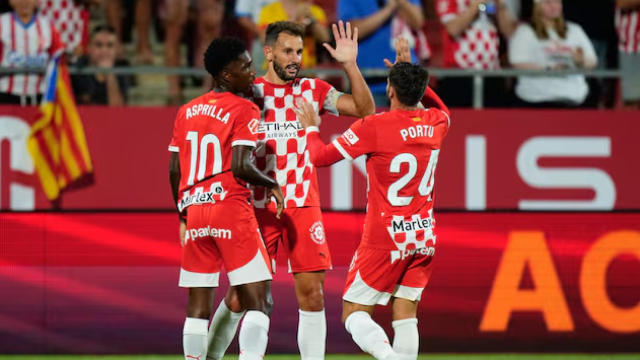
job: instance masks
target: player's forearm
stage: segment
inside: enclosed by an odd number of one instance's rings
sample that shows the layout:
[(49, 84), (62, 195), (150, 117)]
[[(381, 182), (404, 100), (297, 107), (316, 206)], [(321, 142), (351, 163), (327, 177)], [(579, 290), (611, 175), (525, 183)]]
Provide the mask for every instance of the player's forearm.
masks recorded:
[(398, 4), (399, 10), (408, 25), (415, 31), (421, 30), (424, 24), (424, 18), (423, 11), (421, 6), (412, 4), (407, 0), (398, 0)]
[(260, 186), (268, 188), (273, 188), (278, 185), (276, 180), (264, 174), (250, 161), (244, 161), (238, 164), (232, 164), (231, 170), (234, 175), (252, 185), (256, 186)]
[(427, 108), (435, 108), (441, 110), (449, 116), (450, 112), (448, 108), (435, 92), (428, 86), (427, 87), (423, 101), (423, 105)]
[(350, 63), (348, 64), (344, 64), (344, 69), (351, 84), (353, 100), (355, 104), (358, 114), (346, 114), (349, 115), (354, 115), (357, 117), (363, 117), (375, 114), (375, 103), (371, 92), (360, 70), (356, 63)]
[(310, 154), (310, 159), (313, 165), (317, 167), (328, 167), (344, 159), (343, 155), (331, 144), (325, 145), (320, 136), (318, 131), (314, 130), (307, 132), (307, 148)]
[[(174, 204), (177, 206), (179, 195), (179, 185), (181, 177), (179, 162), (179, 158), (177, 153), (172, 153), (171, 156), (169, 172), (169, 177)], [(180, 215), (181, 219), (183, 217)]]

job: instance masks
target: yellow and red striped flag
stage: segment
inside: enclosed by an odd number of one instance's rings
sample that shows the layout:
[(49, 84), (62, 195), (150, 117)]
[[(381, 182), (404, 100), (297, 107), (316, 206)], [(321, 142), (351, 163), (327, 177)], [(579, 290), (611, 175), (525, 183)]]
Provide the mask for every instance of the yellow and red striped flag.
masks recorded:
[(37, 120), (33, 126), (27, 144), (42, 186), (47, 198), (51, 201), (59, 199), (61, 192), (74, 185), (78, 185), (93, 174), (93, 167), (82, 123), (77, 110), (66, 65), (62, 64), (59, 56), (50, 62), (47, 72), (47, 88), (42, 103), (39, 108)]

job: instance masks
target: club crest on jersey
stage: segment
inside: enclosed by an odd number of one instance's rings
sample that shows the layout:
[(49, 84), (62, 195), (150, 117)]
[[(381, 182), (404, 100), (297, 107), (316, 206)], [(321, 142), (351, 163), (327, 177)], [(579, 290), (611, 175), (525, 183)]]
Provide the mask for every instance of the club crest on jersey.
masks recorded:
[(248, 127), (249, 129), (252, 134), (254, 135), (258, 134), (260, 127), (260, 120), (258, 119), (253, 119), (249, 122)]
[(358, 136), (353, 132), (354, 131), (350, 129), (343, 133), (342, 138), (351, 146), (355, 145), (359, 140)]
[(311, 237), (312, 240), (319, 245), (322, 245), (325, 241), (325, 234), (322, 222), (321, 221), (317, 221), (309, 229)]

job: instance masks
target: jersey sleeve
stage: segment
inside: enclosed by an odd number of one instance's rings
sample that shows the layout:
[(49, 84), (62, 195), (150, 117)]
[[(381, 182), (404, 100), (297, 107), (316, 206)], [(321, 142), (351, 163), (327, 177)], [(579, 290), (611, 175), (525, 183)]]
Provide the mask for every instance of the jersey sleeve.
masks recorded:
[(181, 107), (178, 112), (175, 119), (174, 124), (172, 137), (168, 147), (168, 151), (178, 153), (179, 151), (180, 140), (179, 133), (180, 127), (183, 121), (184, 117), (184, 107)]
[(238, 117), (234, 122), (234, 127), (231, 142), (231, 146), (243, 146), (256, 147), (257, 142), (257, 138), (260, 122), (260, 112), (257, 106), (254, 104), (247, 102), (250, 106), (239, 113)]
[(339, 138), (335, 139), (332, 143), (345, 159), (352, 161), (360, 156), (364, 154), (368, 154), (374, 151), (377, 144), (376, 129), (373, 123), (372, 117), (366, 117), (357, 121), (346, 131)]
[(354, 123), (342, 136), (326, 146), (319, 136), (319, 131), (317, 127), (310, 127), (306, 129), (307, 137), (307, 148), (310, 154), (310, 161), (317, 167), (323, 167), (332, 165), (344, 159), (351, 161), (364, 154), (373, 152), (376, 140), (375, 127), (365, 118)]
[(438, 16), (439, 16), (441, 23), (445, 24), (450, 21), (457, 17), (459, 9), (458, 10), (457, 0), (437, 0), (436, 7)]
[(322, 104), (322, 108), (319, 110), (321, 115), (327, 112), (337, 117), (339, 114), (337, 107), (338, 100), (344, 93), (339, 91), (332, 86), (328, 83), (324, 81), (319, 79), (315, 79), (316, 84), (316, 91), (318, 91), (319, 99), (319, 103)]

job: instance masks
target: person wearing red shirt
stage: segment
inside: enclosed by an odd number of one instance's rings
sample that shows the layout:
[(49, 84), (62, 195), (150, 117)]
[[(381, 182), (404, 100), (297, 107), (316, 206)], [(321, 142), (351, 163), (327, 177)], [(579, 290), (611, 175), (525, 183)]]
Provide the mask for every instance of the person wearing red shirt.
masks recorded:
[[(391, 104), (390, 111), (366, 117), (355, 122), (343, 135), (326, 146), (320, 138), (317, 117), (309, 103), (301, 102), (297, 111), (299, 119), (307, 134), (311, 162), (318, 167), (329, 166), (344, 159), (351, 161), (365, 154), (368, 178), (368, 202), (363, 236), (351, 264), (343, 296), (343, 321), (347, 330), (359, 347), (379, 360), (416, 360), (419, 351), (417, 309), (421, 294), (429, 281), (432, 269), (431, 264), (436, 248), (435, 220), (433, 215), (435, 174), (442, 143), (450, 128), (449, 110), (428, 86), (428, 71), (419, 65), (400, 61), (392, 67), (389, 75), (387, 93)], [(392, 305), (395, 337), (391, 346), (384, 331), (371, 317), (376, 305), (387, 305), (390, 300)], [(426, 98), (426, 110), (419, 105), (424, 94)]]
[(181, 241), (183, 248), (179, 286), (189, 288), (189, 299), (183, 337), (185, 359), (202, 359), (207, 355), (208, 341), (208, 328), (215, 288), (219, 286), (219, 279), (222, 263), (226, 271), (230, 285), (235, 290), (246, 313), (239, 335), (240, 360), (261, 360), (266, 352), (271, 308), (270, 283), (272, 279), (270, 262), (257, 223), (247, 183), (268, 188), (277, 200), (276, 216), (281, 217), (284, 204), (282, 193), (277, 182), (257, 169), (250, 158), (256, 145), (260, 114), (256, 105), (236, 95), (244, 92), (252, 85), (255, 75), (250, 56), (241, 40), (233, 38), (225, 38), (212, 41), (204, 56), (206, 68), (213, 78), (214, 89), (181, 107), (175, 121), (173, 135), (169, 148), (171, 152), (170, 179), (173, 194), (181, 219)]

